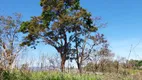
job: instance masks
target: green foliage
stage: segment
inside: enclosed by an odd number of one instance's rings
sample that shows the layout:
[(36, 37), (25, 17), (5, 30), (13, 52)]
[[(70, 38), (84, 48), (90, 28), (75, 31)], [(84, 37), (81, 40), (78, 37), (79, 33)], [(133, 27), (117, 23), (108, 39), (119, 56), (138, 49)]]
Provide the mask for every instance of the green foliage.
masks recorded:
[(134, 69), (140, 69), (142, 66), (142, 60), (129, 60), (128, 63), (129, 66)]
[[(73, 42), (74, 37), (72, 36), (78, 36), (80, 39), (82, 35), (86, 35), (89, 32), (95, 32), (97, 31), (97, 27), (93, 25), (93, 21), (91, 18), (91, 14), (89, 13), (79, 5), (79, 0), (41, 0), (41, 2), (40, 4), (43, 9), (41, 16), (36, 17), (32, 17), (30, 21), (23, 22), (21, 25), (20, 31), (28, 34), (25, 38), (21, 46), (28, 45), (28, 46), (36, 44), (36, 42), (35, 40), (39, 39), (39, 38), (44, 40), (45, 42), (54, 47), (57, 49), (62, 48), (66, 46), (66, 48), (70, 45), (72, 45), (69, 43)], [(61, 54), (62, 52), (58, 50)], [(70, 33), (71, 35), (68, 34)], [(75, 33), (76, 32), (78, 33)]]

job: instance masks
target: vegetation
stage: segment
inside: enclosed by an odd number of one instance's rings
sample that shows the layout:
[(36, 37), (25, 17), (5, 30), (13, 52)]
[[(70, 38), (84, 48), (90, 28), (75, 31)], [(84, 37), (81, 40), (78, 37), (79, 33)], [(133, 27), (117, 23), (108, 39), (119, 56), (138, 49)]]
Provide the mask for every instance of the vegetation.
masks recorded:
[[(30, 21), (21, 21), (21, 14), (14, 14), (14, 16), (0, 16), (0, 80), (142, 80), (142, 70), (141, 72), (142, 66), (142, 60), (131, 60), (123, 58), (114, 59), (115, 55), (109, 48), (109, 44), (104, 34), (98, 31), (101, 27), (103, 25), (96, 22), (102, 20), (98, 17), (92, 20), (92, 15), (87, 10), (80, 6), (80, 0), (40, 0), (40, 5), (42, 9), (42, 12), (40, 16), (32, 16)], [(51, 45), (58, 53), (60, 57), (59, 58), (54, 56), (53, 58), (48, 56), (41, 55), (41, 62), (37, 65), (38, 67), (29, 66), (30, 61), (24, 64), (19, 64), (21, 65), (16, 64), (19, 55), (22, 54), (25, 49), (30, 46), (35, 49), (38, 44), (43, 43), (46, 45)], [(77, 64), (70, 65), (72, 66), (65, 67), (67, 60), (69, 65), (73, 61)], [(74, 65), (78, 65), (75, 68)]]
[(3, 72), (1, 76), (1, 80), (140, 80), (142, 79), (141, 74), (130, 75), (116, 74), (112, 73), (101, 75), (88, 74), (84, 74), (80, 75), (76, 73), (72, 74), (74, 73), (65, 73), (55, 72), (51, 71), (53, 72), (48, 71), (40, 72), (26, 72), (16, 71), (12, 72), (7, 71)]

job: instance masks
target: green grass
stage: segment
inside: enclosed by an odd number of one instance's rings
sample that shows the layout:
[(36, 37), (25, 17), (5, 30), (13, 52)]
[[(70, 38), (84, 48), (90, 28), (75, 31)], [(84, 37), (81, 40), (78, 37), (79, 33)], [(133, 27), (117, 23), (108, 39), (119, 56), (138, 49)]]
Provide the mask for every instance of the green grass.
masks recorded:
[(25, 72), (14, 70), (16, 71), (11, 72), (7, 71), (2, 72), (1, 75), (0, 80), (135, 80), (137, 77), (137, 80), (141, 80), (142, 78), (138, 78), (141, 76), (137, 76), (137, 75), (133, 77), (134, 76), (129, 75), (125, 75), (113, 73), (106, 73), (103, 75), (87, 74), (83, 74), (81, 75), (76, 73), (72, 74), (74, 73), (62, 73), (53, 71), (39, 72), (31, 72), (23, 71)]
[(10, 72), (6, 71), (2, 73), (1, 79), (6, 80), (101, 80), (101, 78), (97, 76), (93, 75), (81, 74), (83, 75), (75, 74), (66, 73), (54, 72), (22, 72), (18, 71)]

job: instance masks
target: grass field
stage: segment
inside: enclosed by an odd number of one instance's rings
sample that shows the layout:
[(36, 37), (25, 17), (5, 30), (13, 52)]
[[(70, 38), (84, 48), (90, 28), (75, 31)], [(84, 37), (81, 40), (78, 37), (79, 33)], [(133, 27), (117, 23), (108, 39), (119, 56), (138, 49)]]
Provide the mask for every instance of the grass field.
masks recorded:
[(62, 73), (54, 71), (38, 72), (31, 72), (23, 71), (25, 72), (21, 71), (14, 71), (12, 72), (6, 71), (2, 72), (1, 73), (1, 80), (142, 80), (142, 78), (141, 74), (137, 74), (139, 73), (125, 75), (123, 74), (109, 73), (105, 73), (102, 75), (97, 75), (92, 73), (92, 74), (87, 73), (85, 74), (79, 75), (81, 74), (73, 73)]

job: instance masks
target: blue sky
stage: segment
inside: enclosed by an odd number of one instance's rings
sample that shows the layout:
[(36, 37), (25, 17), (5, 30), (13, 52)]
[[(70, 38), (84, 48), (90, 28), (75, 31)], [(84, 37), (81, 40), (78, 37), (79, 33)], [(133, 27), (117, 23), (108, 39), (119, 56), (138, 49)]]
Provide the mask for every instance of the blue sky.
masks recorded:
[[(99, 32), (104, 33), (109, 42), (111, 47), (110, 47), (112, 51), (117, 55), (115, 56), (120, 56), (127, 57), (129, 53), (131, 45), (134, 47), (136, 45), (138, 46), (136, 48), (132, 50), (132, 54), (131, 54), (130, 58), (138, 59), (142, 59), (142, 38), (141, 34), (142, 28), (142, 4), (142, 0), (81, 0), (81, 5), (90, 12), (91, 12), (93, 17), (98, 16), (102, 17), (102, 22), (104, 23), (108, 23), (106, 27), (107, 28), (101, 28)], [(41, 14), (41, 8), (39, 5), (39, 1), (41, 0), (0, 0), (0, 15), (10, 15), (15, 12), (19, 12), (22, 13), (23, 17), (22, 20), (29, 20), (31, 16), (37, 16)], [(37, 47), (37, 50), (30, 49), (29, 55), (36, 56), (39, 54), (37, 53), (44, 53), (53, 54), (57, 53), (54, 48), (46, 48), (50, 46), (44, 46), (44, 44), (39, 44), (41, 45)], [(139, 45), (136, 44), (138, 44), (139, 42)], [(138, 55), (139, 57), (136, 56)], [(45, 51), (46, 49), (46, 53)]]

